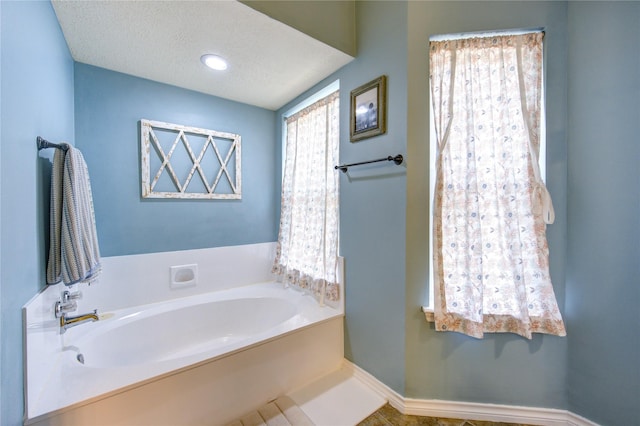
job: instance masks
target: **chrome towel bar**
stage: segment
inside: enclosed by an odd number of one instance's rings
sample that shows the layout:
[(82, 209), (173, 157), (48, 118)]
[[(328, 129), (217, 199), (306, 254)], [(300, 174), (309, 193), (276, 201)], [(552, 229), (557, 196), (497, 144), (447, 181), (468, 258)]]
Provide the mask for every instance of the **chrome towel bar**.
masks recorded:
[(36, 140), (37, 142), (38, 151), (49, 148), (55, 148), (60, 149), (64, 151), (67, 151), (69, 147), (68, 144), (64, 143), (60, 144), (53, 143), (46, 140), (39, 136), (38, 136)]
[(400, 154), (394, 156), (390, 156), (383, 158), (372, 160), (354, 163), (341, 165), (337, 165), (333, 168), (336, 170), (340, 169), (343, 173), (347, 173), (349, 167), (361, 165), (378, 162), (387, 161), (393, 161), (396, 165), (400, 165), (404, 160), (402, 155)]

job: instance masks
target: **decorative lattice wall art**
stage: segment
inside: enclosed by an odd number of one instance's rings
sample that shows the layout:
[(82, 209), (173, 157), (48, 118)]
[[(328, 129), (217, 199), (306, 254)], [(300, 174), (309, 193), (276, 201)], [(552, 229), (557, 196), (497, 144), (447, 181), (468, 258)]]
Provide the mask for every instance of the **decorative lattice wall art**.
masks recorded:
[(142, 119), (141, 124), (141, 178), (143, 198), (219, 199), (241, 199), (241, 135)]

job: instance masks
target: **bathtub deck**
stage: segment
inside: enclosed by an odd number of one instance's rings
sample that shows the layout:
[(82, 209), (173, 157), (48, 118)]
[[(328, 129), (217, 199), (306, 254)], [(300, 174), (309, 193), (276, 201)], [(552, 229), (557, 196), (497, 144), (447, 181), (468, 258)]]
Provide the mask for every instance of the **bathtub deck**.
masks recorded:
[[(172, 312), (190, 304), (190, 297), (175, 300), (168, 306), (164, 303), (148, 305), (142, 312), (136, 307), (113, 312), (113, 316), (94, 327), (77, 327), (60, 336), (56, 321), (43, 318), (54, 304), (45, 293), (43, 302), (28, 308), (25, 314), (28, 359), (27, 414), (26, 424), (86, 425), (95, 419), (110, 415), (119, 416), (108, 421), (111, 425), (139, 424), (137, 416), (149, 416), (150, 424), (198, 424), (200, 418), (212, 414), (220, 418), (222, 424), (252, 407), (297, 388), (320, 376), (338, 368), (343, 357), (343, 313), (328, 307), (322, 308), (311, 298), (275, 283), (263, 283), (194, 297), (200, 304), (218, 300), (234, 300), (245, 297), (287, 297), (298, 307), (297, 313), (286, 321), (268, 330), (185, 356), (148, 363), (131, 363), (120, 366), (79, 364), (76, 354), (81, 353), (85, 337), (102, 336), (118, 327), (117, 320), (156, 318), (168, 309)], [(161, 407), (149, 402), (162, 393), (164, 403)], [(253, 383), (249, 389), (244, 383)], [(256, 384), (255, 377), (262, 379)]]
[[(377, 411), (386, 404), (386, 400), (377, 394), (353, 375), (352, 369), (343, 367), (332, 372), (266, 405), (247, 413), (226, 426), (260, 425), (275, 424), (282, 425), (355, 426)], [(288, 410), (282, 410), (282, 400)]]
[(343, 367), (293, 392), (288, 395), (316, 425), (349, 426), (356, 425), (386, 404), (386, 399), (379, 395), (353, 375), (352, 371)]

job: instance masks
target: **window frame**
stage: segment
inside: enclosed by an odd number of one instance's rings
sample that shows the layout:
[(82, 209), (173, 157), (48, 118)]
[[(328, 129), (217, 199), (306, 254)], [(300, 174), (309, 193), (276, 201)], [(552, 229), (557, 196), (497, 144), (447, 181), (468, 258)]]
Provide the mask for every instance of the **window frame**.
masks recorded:
[[(280, 115), (281, 123), (281, 186), (284, 186), (288, 133), (288, 120), (305, 109), (315, 104), (338, 91), (338, 100), (340, 103), (340, 80), (337, 79), (301, 101), (286, 110)], [(324, 291), (318, 300), (322, 307), (325, 303), (331, 306), (338, 307), (344, 311), (344, 259), (341, 255), (340, 250), (340, 213), (338, 208), (337, 227), (337, 261), (336, 278), (339, 290), (338, 301), (332, 300), (327, 301), (325, 297), (326, 293)], [(337, 158), (339, 158), (340, 144), (340, 140), (338, 140), (338, 147)], [(338, 120), (338, 124), (341, 128), (341, 116), (339, 113)], [(337, 188), (339, 198), (339, 182)], [(282, 208), (281, 202), (279, 207)]]
[(287, 119), (320, 100), (340, 89), (340, 80), (338, 79), (288, 109), (282, 114), (281, 127), (282, 125), (281, 137), (281, 156), (282, 160), (281, 169), (281, 177), (284, 178), (284, 168), (286, 157), (287, 127)]
[[(427, 299), (422, 307), (428, 321), (434, 322), (434, 284), (433, 257), (433, 218), (436, 174), (437, 140), (435, 132), (435, 119), (433, 113), (429, 76), (428, 88), (429, 130), (429, 197), (428, 232), (429, 236), (428, 283)], [(546, 141), (546, 55), (546, 46), (543, 41), (542, 74), (541, 78), (540, 133), (540, 142), (538, 159), (541, 180), (546, 184)], [(455, 40), (476, 37), (489, 37), (495, 35), (516, 35), (534, 32), (543, 32), (545, 28), (530, 28), (527, 29), (471, 32), (433, 35), (429, 37), (429, 41)]]

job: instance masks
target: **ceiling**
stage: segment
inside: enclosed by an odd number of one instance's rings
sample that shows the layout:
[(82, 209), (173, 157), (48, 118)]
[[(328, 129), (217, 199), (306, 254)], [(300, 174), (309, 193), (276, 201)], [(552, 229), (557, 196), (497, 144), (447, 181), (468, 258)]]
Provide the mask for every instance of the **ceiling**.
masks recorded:
[[(354, 58), (241, 3), (231, 0), (188, 1), (181, 0), (165, 1), (125, 1), (51, 0), (72, 56), (75, 61), (204, 93), (272, 110), (276, 110)], [(205, 53), (217, 54), (229, 60), (229, 68), (221, 72), (210, 70), (201, 63), (200, 58)]]

